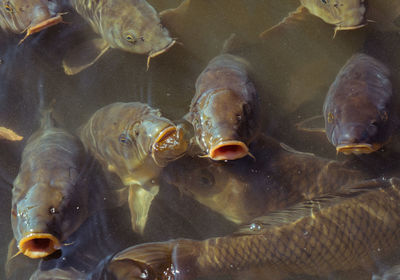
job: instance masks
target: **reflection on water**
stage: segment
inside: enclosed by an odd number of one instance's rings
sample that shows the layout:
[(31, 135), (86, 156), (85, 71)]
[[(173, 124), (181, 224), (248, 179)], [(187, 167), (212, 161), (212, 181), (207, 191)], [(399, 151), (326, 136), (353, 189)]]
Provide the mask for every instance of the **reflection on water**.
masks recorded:
[[(253, 75), (261, 100), (262, 128), (265, 133), (301, 151), (311, 152), (330, 159), (348, 160), (347, 164), (365, 174), (366, 178), (398, 175), (398, 149), (395, 138), (382, 152), (357, 158), (338, 156), (323, 134), (296, 131), (295, 124), (307, 118), (320, 114), (325, 94), (340, 68), (353, 53), (363, 51), (381, 60), (391, 69), (394, 89), (400, 88), (400, 55), (398, 48), (400, 42), (399, 29), (389, 19), (400, 15), (398, 1), (371, 0), (369, 19), (377, 21), (361, 29), (339, 32), (333, 40), (333, 27), (313, 16), (308, 16), (294, 24), (271, 30), (261, 41), (257, 35), (279, 22), (300, 4), (294, 0), (193, 0), (185, 14), (163, 18), (163, 23), (180, 43), (165, 53), (151, 60), (150, 67), (146, 72), (146, 57), (116, 50), (109, 51), (93, 66), (75, 76), (65, 76), (60, 63), (69, 49), (86, 38), (95, 36), (89, 26), (66, 5), (65, 22), (34, 35), (18, 47), (19, 35), (0, 33), (0, 126), (10, 127), (25, 138), (20, 142), (0, 142), (0, 252), (0, 279), (4, 278), (8, 243), (12, 238), (10, 219), (12, 183), (18, 172), (22, 151), (28, 138), (39, 126), (39, 106), (55, 99), (54, 114), (56, 119), (67, 130), (74, 132), (99, 108), (117, 101), (139, 101), (160, 109), (165, 117), (174, 120), (180, 119), (186, 114), (195, 91), (194, 86), (198, 76), (212, 58), (219, 54), (225, 41), (234, 32), (240, 40), (231, 48), (233, 52), (246, 58), (253, 67)], [(236, 230), (237, 225), (188, 196), (166, 179), (161, 180), (160, 193), (153, 202), (144, 236), (139, 236), (131, 231), (128, 205), (120, 203), (113, 207), (108, 204), (93, 216), (69, 239), (61, 255), (40, 262), (41, 270), (73, 267), (77, 270), (87, 272), (93, 270), (101, 260), (122, 249), (138, 243), (167, 240), (180, 237), (199, 239), (229, 234)], [(28, 279), (38, 266), (38, 261), (30, 260), (20, 255), (11, 261), (12, 279)], [(370, 273), (358, 270), (344, 273), (335, 273), (328, 279), (371, 279)], [(151, 4), (159, 11), (179, 6), (180, 0), (150, 0)], [(98, 179), (99, 189), (97, 199), (110, 198), (100, 190), (109, 186)], [(392, 262), (397, 263), (395, 258), (384, 264), (379, 263), (377, 271), (383, 272)], [(239, 169), (255, 164), (246, 159), (239, 162)], [(241, 182), (254, 182), (246, 176), (240, 176)], [(203, 175), (197, 180), (206, 180)], [(278, 174), (283, 177), (289, 174)]]

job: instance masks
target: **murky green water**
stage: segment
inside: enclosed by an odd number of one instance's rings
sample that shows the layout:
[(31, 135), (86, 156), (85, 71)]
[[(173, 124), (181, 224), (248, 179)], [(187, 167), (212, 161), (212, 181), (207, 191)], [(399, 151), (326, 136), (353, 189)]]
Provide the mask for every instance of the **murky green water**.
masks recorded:
[[(226, 39), (234, 32), (243, 41), (233, 50), (248, 60), (254, 69), (254, 80), (261, 99), (263, 132), (299, 150), (313, 153), (328, 158), (344, 160), (344, 156), (336, 156), (335, 150), (327, 141), (325, 135), (300, 132), (295, 129), (295, 124), (307, 118), (321, 113), (323, 101), (328, 88), (345, 61), (355, 52), (364, 51), (380, 59), (392, 69), (394, 90), (400, 89), (400, 54), (397, 49), (400, 44), (400, 30), (385, 29), (384, 22), (379, 26), (380, 13), (370, 15), (378, 17), (377, 22), (361, 29), (341, 32), (332, 40), (333, 28), (316, 17), (273, 33), (266, 40), (259, 40), (258, 34), (276, 24), (300, 4), (295, 0), (193, 0), (193, 8), (176, 24), (169, 23), (171, 32), (182, 44), (151, 60), (150, 69), (146, 72), (146, 57), (115, 50), (110, 51), (92, 67), (75, 76), (65, 76), (60, 62), (69, 48), (93, 34), (84, 21), (71, 10), (65, 19), (68, 23), (58, 25), (33, 36), (18, 47), (19, 35), (0, 33), (0, 126), (10, 127), (25, 138), (22, 142), (0, 142), (0, 279), (4, 278), (8, 244), (12, 237), (10, 214), (12, 180), (17, 176), (22, 151), (28, 138), (39, 125), (38, 109), (41, 102), (47, 103), (55, 99), (55, 117), (67, 130), (74, 132), (99, 108), (116, 101), (140, 101), (160, 109), (166, 117), (176, 121), (186, 114), (195, 91), (195, 81), (210, 59), (219, 54)], [(200, 239), (228, 234), (235, 231), (236, 226), (208, 208), (182, 194), (175, 188), (162, 181), (160, 193), (151, 209), (149, 222), (142, 238), (130, 231), (129, 211), (127, 205), (102, 211), (91, 217), (71, 239), (72, 245), (67, 246), (62, 258), (43, 261), (43, 268), (62, 267), (66, 262), (80, 270), (91, 270), (104, 258), (119, 250), (141, 242), (158, 241), (181, 237)], [(362, 168), (381, 171), (384, 176), (387, 166), (392, 172), (398, 162), (389, 159), (397, 150), (395, 139), (383, 152), (376, 156), (366, 156), (354, 162)], [(38, 265), (37, 261), (18, 256), (12, 267), (13, 279), (28, 279)], [(151, 4), (159, 11), (178, 6), (181, 0), (151, 0)], [(360, 279), (365, 276), (359, 271), (343, 277), (350, 279)], [(371, 1), (373, 7), (385, 7), (384, 0)], [(338, 274), (327, 279), (343, 279)]]

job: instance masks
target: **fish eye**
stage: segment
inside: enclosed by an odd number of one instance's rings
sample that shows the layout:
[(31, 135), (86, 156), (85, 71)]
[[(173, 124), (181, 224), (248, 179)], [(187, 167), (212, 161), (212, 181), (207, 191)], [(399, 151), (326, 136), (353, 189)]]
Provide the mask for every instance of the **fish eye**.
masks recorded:
[(49, 213), (53, 215), (57, 213), (56, 209), (54, 208), (56, 207), (50, 207), (49, 209)]
[(13, 8), (11, 6), (9, 2), (7, 2), (4, 4), (4, 8), (7, 12), (11, 12), (9, 13), (13, 12)]
[(207, 170), (203, 170), (202, 174), (201, 172), (200, 182), (203, 187), (211, 187), (215, 184), (215, 180), (213, 175), (212, 174), (212, 173)]
[(332, 123), (334, 119), (334, 117), (332, 113), (330, 111), (328, 114), (328, 120), (327, 118), (328, 122), (328, 123)]
[[(128, 42), (132, 44), (136, 44), (138, 40), (133, 34), (129, 34), (125, 35), (125, 40)], [(139, 39), (141, 39), (140, 37)]]
[(388, 115), (387, 111), (384, 111), (380, 113), (380, 117), (383, 122), (386, 122), (388, 119)]
[(321, 0), (322, 3), (327, 4), (327, 0)]
[(125, 134), (121, 134), (119, 137), (119, 142), (123, 144), (130, 144), (131, 142), (130, 138)]

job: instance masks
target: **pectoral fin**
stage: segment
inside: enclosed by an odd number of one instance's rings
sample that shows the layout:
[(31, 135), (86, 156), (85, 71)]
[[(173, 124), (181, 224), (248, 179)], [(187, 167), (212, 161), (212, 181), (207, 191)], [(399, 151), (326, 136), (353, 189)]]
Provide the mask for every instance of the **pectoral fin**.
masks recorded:
[(305, 7), (301, 6), (294, 11), (295, 12), (288, 13), (290, 14), (277, 24), (260, 33), (259, 37), (263, 39), (267, 39), (270, 34), (274, 31), (275, 32), (280, 32), (280, 30), (288, 28), (292, 28), (295, 25), (306, 20), (308, 16), (312, 16), (311, 15)]
[(130, 210), (131, 218), (131, 223), (133, 231), (142, 234), (146, 225), (148, 217), (149, 210), (152, 202), (155, 197), (159, 191), (159, 186), (153, 186), (149, 188), (145, 189), (139, 185), (130, 185), (129, 190), (128, 201)]
[(296, 124), (296, 128), (301, 131), (312, 132), (325, 133), (325, 123), (324, 116), (322, 115), (318, 115), (306, 119)]
[(11, 141), (20, 141), (24, 138), (23, 137), (19, 135), (12, 130), (5, 127), (0, 127), (0, 139), (3, 139)]
[(64, 71), (67, 75), (74, 75), (84, 70), (94, 64), (110, 47), (108, 43), (104, 40), (100, 38), (97, 38), (92, 40), (84, 42), (71, 49), (63, 59), (62, 64)]

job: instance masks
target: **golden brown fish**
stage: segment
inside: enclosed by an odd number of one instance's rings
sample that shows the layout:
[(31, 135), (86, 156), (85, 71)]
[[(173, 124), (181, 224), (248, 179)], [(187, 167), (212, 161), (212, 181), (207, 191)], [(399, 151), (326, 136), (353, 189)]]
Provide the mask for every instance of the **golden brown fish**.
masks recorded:
[(269, 137), (263, 136), (253, 143), (256, 161), (250, 159), (225, 163), (212, 161), (199, 158), (185, 157), (170, 164), (163, 170), (163, 177), (166, 182), (175, 186), (182, 192), (222, 215), (227, 219), (235, 223), (242, 224), (271, 211), (282, 209), (298, 202), (317, 197), (325, 193), (337, 191), (347, 184), (351, 184), (370, 177), (344, 163), (325, 159), (309, 154), (297, 152)]
[(308, 12), (320, 18), (325, 22), (335, 26), (334, 37), (339, 30), (354, 30), (365, 26), (366, 24), (365, 16), (366, 8), (365, 0), (300, 0), (302, 5), (296, 11), (291, 13), (278, 24), (260, 34), (262, 38), (272, 29), (287, 21), (288, 19), (295, 18), (298, 20), (302, 20), (305, 16), (307, 12), (304, 7), (308, 10)]
[(323, 112), (325, 120), (325, 126), (326, 134), (330, 142), (335, 146), (338, 153), (351, 154), (371, 153), (381, 148), (389, 139), (393, 132), (394, 126), (393, 100), (392, 85), (390, 79), (390, 73), (386, 66), (372, 57), (365, 54), (356, 54), (350, 58), (339, 72), (328, 92), (324, 103)]
[(85, 169), (85, 155), (83, 146), (78, 138), (59, 128), (54, 127), (49, 111), (43, 117), (41, 128), (30, 137), (22, 155), (22, 160), (19, 173), (14, 182), (12, 192), (12, 207), (11, 216), (13, 232), (20, 252), (31, 258), (41, 258), (49, 255), (60, 248), (63, 242), (81, 225), (88, 215), (88, 195), (89, 189), (85, 180), (86, 176), (82, 176)]
[(124, 185), (129, 187), (129, 204), (131, 208), (132, 226), (135, 231), (142, 232), (146, 223), (148, 211), (152, 200), (158, 192), (159, 188), (157, 179), (160, 171), (169, 161), (177, 159), (185, 153), (188, 145), (187, 141), (183, 141), (184, 131), (176, 126), (169, 120), (161, 116), (161, 112), (143, 103), (135, 102), (126, 103), (118, 102), (106, 106), (95, 112), (81, 130), (81, 138), (85, 146), (102, 164), (108, 170), (118, 175)]
[(386, 180), (371, 180), (358, 183), (334, 195), (330, 195), (302, 203), (282, 211), (258, 218), (235, 234), (229, 236), (212, 238), (201, 241), (184, 239), (138, 245), (127, 249), (115, 255), (107, 266), (106, 271), (117, 279), (186, 280), (210, 276), (226, 275), (241, 276), (241, 279), (278, 279), (290, 275), (313, 275), (322, 276), (337, 271), (345, 271), (360, 267), (369, 267), (383, 258), (389, 256), (398, 249), (400, 238), (399, 224), (400, 220), (400, 180), (396, 178)]
[(21, 41), (25, 40), (30, 35), (46, 28), (62, 22), (61, 14), (57, 13), (58, 6), (56, 2), (44, 0), (0, 0), (0, 26), (3, 30), (18, 33), (27, 32), (25, 37)]
[[(153, 7), (144, 0), (71, 0), (71, 4), (82, 17), (89, 22), (94, 31), (102, 37), (89, 42), (90, 46), (95, 54), (87, 56), (82, 62), (82, 56), (72, 54), (66, 57), (63, 62), (63, 66), (66, 73), (70, 75), (76, 74), (90, 66), (94, 63), (110, 48), (118, 48), (130, 52), (140, 54), (148, 54), (147, 67), (151, 58), (163, 53), (173, 46), (175, 42), (169, 35), (168, 30), (161, 24), (157, 13)], [(77, 52), (82, 52), (85, 48), (76, 49)]]
[(206, 154), (206, 156), (214, 160), (233, 160), (238, 159), (250, 154), (248, 145), (259, 132), (259, 117), (258, 96), (254, 84), (250, 79), (248, 71), (249, 65), (245, 60), (239, 57), (228, 54), (222, 54), (211, 60), (208, 65), (199, 76), (196, 82), (196, 93), (192, 101), (187, 119), (193, 124), (196, 142)]

